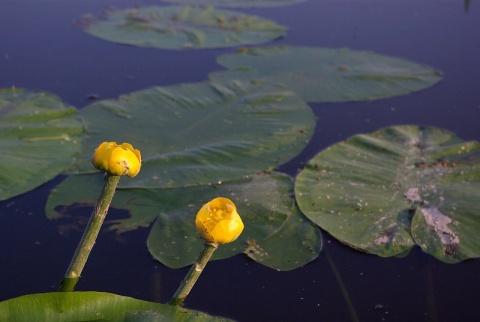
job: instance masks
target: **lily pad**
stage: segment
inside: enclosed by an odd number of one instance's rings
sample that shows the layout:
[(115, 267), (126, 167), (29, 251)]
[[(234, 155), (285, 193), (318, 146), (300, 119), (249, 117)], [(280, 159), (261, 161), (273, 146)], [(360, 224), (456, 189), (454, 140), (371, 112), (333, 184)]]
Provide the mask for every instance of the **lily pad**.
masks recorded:
[(0, 89), (0, 148), (2, 152), (2, 160), (0, 164), (0, 200), (4, 200), (31, 190), (50, 180), (66, 169), (72, 162), (74, 155), (80, 151), (82, 144), (83, 126), (74, 108), (65, 106), (63, 102), (56, 97), (46, 92), (33, 92), (22, 89)]
[(213, 259), (227, 258), (243, 252), (255, 261), (272, 268), (279, 270), (291, 270), (304, 265), (316, 258), (322, 246), (320, 232), (295, 206), (292, 196), (293, 189), (291, 180), (288, 176), (280, 174), (259, 175), (249, 179), (225, 183), (214, 188), (210, 187), (192, 188), (188, 192), (178, 191), (178, 197), (172, 196), (164, 196), (165, 200), (178, 203), (168, 212), (161, 212), (153, 226), (147, 242), (150, 252), (154, 257), (167, 266), (174, 268), (178, 268), (191, 264), (198, 256), (203, 247), (203, 242), (198, 239), (194, 222), (196, 214), (202, 204), (218, 196), (226, 196), (234, 201), (245, 225), (245, 229), (235, 242), (220, 246), (214, 254)]
[(480, 226), (480, 144), (476, 142), (465, 142), (451, 133), (438, 128), (413, 126), (394, 126), (369, 134), (361, 134), (327, 148), (312, 159), (296, 178), (295, 193), (300, 209), (314, 222), (341, 241), (355, 248), (385, 257), (399, 254), (408, 250), (416, 244), (440, 260), (451, 263), (480, 256), (478, 244), (478, 233)]
[(161, 0), (164, 2), (180, 4), (187, 4), (207, 6), (213, 6), (232, 7), (230, 8), (239, 7), (271, 7), (287, 5), (298, 3), (305, 1), (306, 0)]
[(263, 43), (285, 35), (287, 29), (272, 21), (238, 12), (214, 9), (210, 7), (175, 6), (161, 7), (153, 6), (149, 7), (132, 8), (123, 10), (112, 10), (100, 19), (95, 19), (89, 16), (80, 20), (80, 25), (84, 27), (85, 31), (99, 38), (117, 43), (137, 46), (169, 49), (212, 48), (234, 47), (240, 45)]
[(114, 294), (99, 292), (57, 292), (53, 293), (32, 294), (0, 302), (0, 320), (12, 322), (37, 321), (61, 322), (70, 321), (165, 321), (227, 321), (227, 319), (211, 316), (202, 312), (185, 309), (177, 306), (154, 303)]
[(294, 91), (308, 102), (337, 102), (371, 100), (402, 95), (428, 88), (441, 80), (441, 73), (429, 67), (398, 58), (386, 56), (370, 52), (339, 49), (304, 47), (286, 47), (269, 47), (242, 49), (235, 53), (218, 56), (217, 62), (231, 70), (209, 74), (211, 79), (217, 81), (222, 81), (234, 79), (245, 81), (267, 81), (279, 84), (283, 84)]
[(106, 100), (89, 105), (80, 111), (88, 132), (88, 138), (84, 152), (69, 173), (87, 173), (97, 171), (92, 166), (90, 160), (92, 153), (99, 142), (112, 140), (131, 143), (142, 152), (143, 163), (139, 175), (131, 180), (122, 180), (120, 186), (125, 187), (150, 188), (172, 188), (208, 184), (237, 178), (256, 173), (281, 164), (296, 156), (305, 146), (312, 134), (315, 124), (315, 119), (310, 107), (291, 91), (260, 84), (247, 84), (240, 82), (233, 82), (221, 84), (204, 82), (200, 83), (151, 88), (125, 95), (116, 100)]
[[(142, 227), (149, 227), (156, 218), (147, 241), (148, 247), (152, 255), (162, 263), (172, 268), (184, 267), (194, 262), (203, 247), (203, 243), (199, 238), (194, 224), (196, 214), (203, 204), (218, 196), (226, 196), (234, 201), (245, 225), (245, 229), (241, 236), (233, 243), (220, 246), (214, 255), (214, 259), (227, 258), (243, 252), (256, 261), (266, 266), (281, 270), (290, 270), (304, 265), (317, 257), (321, 247), (321, 238), (319, 229), (302, 214), (294, 204), (292, 193), (293, 188), (290, 177), (283, 174), (274, 173), (257, 175), (250, 178), (212, 185), (180, 189), (128, 189), (118, 190), (112, 203), (112, 208), (128, 211), (128, 218), (116, 220), (107, 215), (105, 225), (110, 229), (120, 233)], [(101, 188), (102, 175), (93, 175), (71, 176), (59, 185), (49, 196), (46, 207), (46, 215), (52, 219), (68, 218), (77, 213), (77, 209), (86, 209), (91, 210)]]

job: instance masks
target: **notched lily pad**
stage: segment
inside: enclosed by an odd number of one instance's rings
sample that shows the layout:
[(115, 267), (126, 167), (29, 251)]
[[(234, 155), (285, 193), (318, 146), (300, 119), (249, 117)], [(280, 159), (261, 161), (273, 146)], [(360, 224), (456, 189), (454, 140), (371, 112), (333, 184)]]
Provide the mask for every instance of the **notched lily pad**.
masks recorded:
[(316, 258), (322, 247), (320, 232), (317, 227), (300, 213), (294, 204), (292, 196), (292, 183), (290, 177), (278, 173), (257, 175), (248, 179), (228, 182), (212, 187), (208, 186), (175, 191), (175, 195), (165, 196), (165, 190), (161, 192), (173, 207), (168, 211), (161, 211), (153, 226), (147, 242), (151, 254), (162, 263), (173, 268), (178, 268), (189, 265), (197, 258), (203, 247), (203, 242), (198, 239), (194, 222), (196, 215), (202, 204), (218, 196), (226, 196), (234, 201), (245, 225), (245, 229), (236, 241), (229, 244), (221, 245), (215, 253), (213, 259), (227, 258), (243, 252), (254, 260), (266, 266), (279, 270), (291, 270), (304, 265)]
[(395, 126), (369, 134), (358, 135), (326, 149), (313, 158), (297, 177), (295, 191), (300, 208), (309, 218), (341, 241), (355, 248), (382, 256), (393, 256), (404, 252), (416, 244), (425, 251), (445, 262), (454, 263), (470, 258), (480, 257), (480, 249), (478, 245), (478, 232), (480, 225), (480, 144), (476, 142), (465, 142), (451, 133), (437, 128), (412, 126)]
[(91, 15), (86, 15), (77, 21), (78, 25), (82, 26), (86, 32), (102, 39), (118, 43), (137, 46), (169, 49), (210, 48), (232, 47), (240, 45), (262, 43), (282, 36), (286, 33), (286, 29), (272, 21), (255, 16), (232, 11), (214, 9), (210, 7), (173, 6), (163, 7), (149, 7), (133, 8), (122, 10), (110, 10), (102, 18), (96, 18)]
[(2, 151), (2, 160), (0, 164), (0, 200), (4, 200), (31, 190), (50, 180), (63, 171), (71, 164), (74, 156), (80, 151), (83, 140), (83, 126), (74, 108), (65, 106), (63, 102), (53, 95), (45, 92), (33, 92), (22, 89), (0, 89), (0, 147)]
[(310, 107), (291, 91), (261, 84), (247, 84), (240, 82), (226, 82), (222, 84), (203, 82), (191, 84), (183, 84), (167, 87), (155, 87), (125, 95), (116, 100), (108, 100), (100, 101), (83, 108), (80, 112), (89, 134), (84, 151), (69, 173), (80, 173), (99, 172), (91, 166), (90, 158), (98, 142), (111, 141), (113, 137), (119, 142), (129, 142), (142, 151), (142, 171), (132, 180), (121, 180), (120, 187), (153, 188), (174, 188), (208, 184), (237, 178), (256, 173), (281, 164), (296, 156), (305, 146), (312, 135), (316, 123)]
[(180, 4), (188, 4), (206, 6), (213, 6), (232, 7), (230, 8), (239, 7), (271, 7), (287, 5), (298, 3), (305, 1), (306, 0), (161, 0), (164, 2)]
[(210, 78), (217, 81), (224, 81), (230, 79), (236, 79), (244, 81), (268, 81), (286, 86), (294, 91), (308, 102), (337, 102), (371, 100), (402, 95), (428, 88), (441, 80), (441, 73), (429, 67), (398, 58), (386, 56), (370, 52), (357, 51), (346, 49), (340, 49), (305, 47), (284, 47), (243, 48), (234, 53), (219, 56), (217, 62), (230, 70), (210, 74)]

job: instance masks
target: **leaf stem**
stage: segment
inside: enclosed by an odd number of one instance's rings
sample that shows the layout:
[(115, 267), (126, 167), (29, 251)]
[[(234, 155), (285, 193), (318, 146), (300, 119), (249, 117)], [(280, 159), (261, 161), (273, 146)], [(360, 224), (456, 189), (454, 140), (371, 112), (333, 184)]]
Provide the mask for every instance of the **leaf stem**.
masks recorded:
[(175, 293), (169, 304), (174, 305), (180, 306), (184, 301), (188, 295), (203, 271), (206, 265), (212, 256), (214, 251), (218, 248), (218, 243), (212, 243), (206, 242), (203, 249), (195, 263), (193, 263), (189, 271), (183, 280), (181, 284)]
[(60, 285), (59, 291), (64, 292), (69, 292), (74, 291), (75, 286), (78, 281), (99, 233), (101, 227), (108, 211), (111, 202), (115, 193), (120, 177), (121, 176), (111, 175), (107, 173), (105, 179), (105, 183), (99, 199), (97, 201), (83, 235), (78, 245), (70, 264)]

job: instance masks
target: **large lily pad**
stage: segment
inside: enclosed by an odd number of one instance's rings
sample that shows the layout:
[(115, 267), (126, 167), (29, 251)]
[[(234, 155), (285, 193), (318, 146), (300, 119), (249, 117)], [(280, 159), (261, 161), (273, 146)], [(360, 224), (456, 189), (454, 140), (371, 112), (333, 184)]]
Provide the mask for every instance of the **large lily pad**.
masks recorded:
[(465, 142), (451, 133), (437, 128), (412, 126), (395, 126), (369, 134), (358, 135), (330, 147), (316, 155), (298, 176), (296, 181), (295, 192), (300, 209), (313, 221), (344, 243), (364, 251), (382, 256), (393, 256), (406, 251), (416, 244), (429, 253), (443, 261), (452, 263), (479, 256), (478, 233), (480, 226), (480, 145), (476, 142)]
[(74, 156), (81, 149), (82, 143), (83, 126), (74, 108), (65, 106), (57, 97), (45, 92), (33, 92), (20, 89), (0, 89), (0, 148), (2, 152), (2, 160), (0, 164), (0, 200), (4, 200), (31, 190), (48, 181), (63, 171), (71, 164)]
[(250, 179), (227, 183), (214, 187), (206, 187), (189, 189), (188, 193), (180, 192), (182, 197), (163, 196), (172, 203), (176, 203), (170, 212), (161, 212), (153, 226), (147, 242), (151, 254), (162, 263), (173, 268), (178, 268), (191, 264), (198, 256), (203, 247), (203, 243), (196, 237), (195, 216), (202, 204), (218, 196), (226, 196), (234, 201), (245, 225), (245, 230), (235, 242), (220, 246), (214, 255), (214, 259), (226, 258), (243, 252), (256, 261), (266, 266), (279, 270), (289, 270), (297, 268), (306, 264), (317, 257), (321, 247), (321, 238), (319, 230), (306, 218), (298, 210), (294, 204), (292, 196), (292, 185), (291, 180), (288, 176), (280, 174), (254, 176)]
[(311, 137), (315, 124), (314, 116), (308, 105), (290, 91), (256, 84), (248, 84), (237, 82), (218, 84), (205, 82), (152, 88), (125, 95), (116, 100), (106, 100), (89, 105), (80, 111), (89, 135), (83, 155), (78, 160), (71, 172), (76, 173), (96, 172), (89, 161), (98, 142), (109, 141), (129, 142), (142, 151), (143, 164), (139, 175), (132, 180), (124, 180), (120, 183), (122, 187), (171, 188), (206, 184), (238, 178), (280, 165), (299, 153)]
[(230, 8), (239, 7), (272, 7), (286, 5), (302, 2), (306, 0), (161, 0), (164, 2), (180, 4), (187, 4), (207, 6), (213, 6), (232, 7)]
[[(179, 189), (123, 189), (116, 192), (111, 208), (128, 211), (128, 218), (114, 219), (108, 216), (105, 223), (108, 228), (120, 233), (140, 227), (148, 227), (156, 219), (148, 238), (148, 248), (153, 256), (168, 267), (177, 268), (191, 264), (202, 250), (203, 242), (199, 239), (194, 223), (196, 214), (203, 204), (218, 196), (229, 197), (235, 202), (245, 224), (245, 229), (241, 236), (233, 243), (220, 246), (214, 255), (214, 259), (226, 258), (243, 252), (256, 261), (266, 266), (281, 270), (290, 270), (303, 265), (316, 258), (321, 248), (321, 238), (319, 229), (302, 214), (298, 210), (294, 205), (292, 194), (293, 189), (291, 179), (286, 175), (275, 173), (258, 175), (245, 179), (228, 182), (221, 184)], [(52, 219), (68, 218), (78, 213), (78, 209), (83, 209), (85, 218), (93, 206), (102, 184), (102, 175), (71, 176), (59, 185), (49, 196), (46, 207), (47, 216)]]
[(87, 32), (97, 37), (113, 42), (137, 46), (170, 49), (201, 48), (214, 48), (231, 47), (248, 44), (259, 44), (283, 36), (286, 32), (286, 28), (279, 26), (275, 22), (239, 12), (214, 9), (210, 7), (173, 6), (163, 7), (152, 6), (109, 11), (106, 16), (101, 19), (81, 19), (81, 24)]
[(310, 47), (264, 47), (260, 48), (242, 49), (235, 53), (219, 56), (217, 62), (231, 70), (211, 73), (210, 78), (217, 81), (224, 81), (230, 79), (236, 79), (244, 81), (269, 81), (287, 86), (309, 102), (336, 102), (369, 100), (402, 95), (428, 88), (441, 80), (441, 73), (429, 67), (398, 58), (381, 55), (376, 53), (343, 49), (318, 48)]
[(227, 319), (210, 316), (202, 312), (185, 309), (177, 306), (154, 303), (114, 294), (98, 292), (57, 292), (49, 293), (28, 295), (0, 302), (0, 320), (12, 322), (39, 321), (59, 322), (74, 321), (187, 321), (226, 321)]

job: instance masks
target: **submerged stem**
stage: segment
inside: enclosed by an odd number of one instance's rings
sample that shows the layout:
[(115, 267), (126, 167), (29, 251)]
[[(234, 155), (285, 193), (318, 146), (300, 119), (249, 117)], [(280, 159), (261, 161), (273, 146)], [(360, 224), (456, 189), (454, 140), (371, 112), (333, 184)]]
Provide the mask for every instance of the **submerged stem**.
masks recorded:
[(120, 176), (112, 175), (107, 173), (104, 186), (99, 199), (98, 199), (85, 230), (81, 240), (78, 245), (69, 267), (66, 272), (65, 276), (60, 285), (59, 291), (66, 292), (74, 291), (75, 286), (78, 281), (91, 251), (94, 245), (104, 220), (113, 197), (120, 178)]
[(175, 293), (169, 304), (174, 305), (181, 305), (184, 301), (192, 289), (209, 260), (218, 246), (218, 243), (212, 243), (206, 242), (203, 250), (196, 261), (192, 266), (179, 287)]
[(348, 310), (350, 314), (351, 320), (355, 322), (359, 322), (359, 319), (352, 301), (350, 297), (347, 289), (339, 273), (333, 260), (328, 253), (329, 252), (325, 252), (326, 254), (326, 258), (329, 266), (334, 276), (336, 281), (340, 287), (340, 289), (346, 303)]

